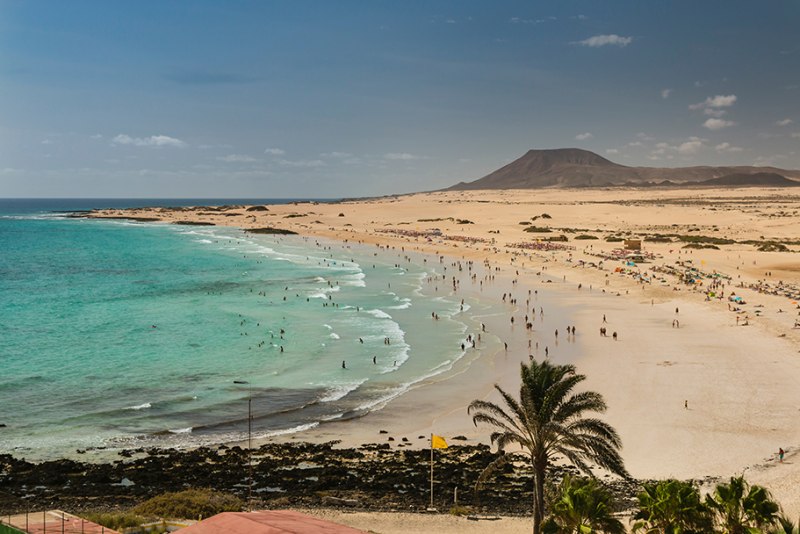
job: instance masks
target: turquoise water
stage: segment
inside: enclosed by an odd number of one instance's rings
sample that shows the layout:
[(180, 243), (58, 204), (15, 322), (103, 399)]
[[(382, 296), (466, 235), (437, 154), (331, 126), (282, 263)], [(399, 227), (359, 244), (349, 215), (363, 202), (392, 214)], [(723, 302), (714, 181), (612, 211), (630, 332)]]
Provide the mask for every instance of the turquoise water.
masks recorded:
[[(401, 262), (396, 253), (299, 237), (253, 236), (234, 228), (149, 224), (64, 218), (51, 210), (92, 207), (61, 202), (0, 203), (0, 424), (0, 450), (31, 457), (61, 456), (79, 449), (147, 445), (190, 445), (242, 439), (247, 428), (247, 398), (252, 395), (255, 436), (295, 431), (360, 415), (383, 404), (422, 379), (448, 370), (463, 354), (460, 345), (468, 331), (475, 332), (475, 322), (469, 317), (484, 306), (474, 301), (463, 308), (455, 297), (426, 294), (424, 281), (435, 269), (423, 260)], [(434, 310), (441, 320), (430, 321)]]

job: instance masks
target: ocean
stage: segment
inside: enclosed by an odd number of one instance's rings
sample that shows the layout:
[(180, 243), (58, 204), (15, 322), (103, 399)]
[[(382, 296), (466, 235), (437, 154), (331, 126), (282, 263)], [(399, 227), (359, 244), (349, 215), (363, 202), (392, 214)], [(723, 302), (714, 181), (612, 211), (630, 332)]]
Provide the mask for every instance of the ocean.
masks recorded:
[(490, 305), (432, 291), (425, 279), (442, 271), (435, 258), (413, 257), (394, 251), (299, 236), (252, 235), (232, 227), (206, 227), (68, 218), (64, 212), (102, 207), (162, 206), (279, 203), (287, 200), (254, 199), (38, 200), (0, 200), (0, 426), (0, 451), (35, 459), (69, 456), (77, 451), (111, 450), (144, 446), (192, 446), (241, 440), (247, 437), (248, 401), (251, 405), (253, 437), (296, 432), (369, 413), (427, 378), (451, 371), (464, 355), (461, 346), (468, 332), (477, 332), (477, 314), (490, 312)]

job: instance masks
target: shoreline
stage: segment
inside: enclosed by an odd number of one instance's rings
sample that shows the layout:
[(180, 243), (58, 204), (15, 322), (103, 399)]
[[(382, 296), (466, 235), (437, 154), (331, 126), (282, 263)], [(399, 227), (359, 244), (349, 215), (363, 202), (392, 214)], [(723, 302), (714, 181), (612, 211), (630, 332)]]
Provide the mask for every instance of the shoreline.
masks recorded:
[[(305, 235), (415, 250), (478, 263), (489, 256), (507, 278), (494, 285), (507, 284), (519, 269), (520, 285), (549, 290), (573, 311), (569, 319), (578, 329), (573, 351), (552, 350), (550, 356), (555, 362), (572, 361), (588, 378), (586, 386), (603, 394), (610, 407), (605, 418), (623, 434), (623, 456), (634, 476), (642, 478), (674, 476), (681, 478), (725, 477), (746, 469), (749, 480), (769, 487), (790, 514), (797, 511), (799, 471), (788, 462), (777, 470), (773, 455), (780, 444), (791, 459), (800, 448), (800, 433), (792, 430), (799, 399), (792, 386), (800, 377), (797, 355), (800, 338), (790, 325), (795, 316), (787, 298), (736, 287), (736, 283), (756, 284), (763, 270), (778, 271), (785, 284), (797, 284), (794, 252), (760, 252), (738, 245), (706, 250), (681, 249), (681, 244), (649, 242), (644, 246), (657, 255), (653, 265), (671, 265), (678, 261), (700, 260), (703, 270), (738, 275), (726, 289), (745, 296), (749, 327), (737, 327), (733, 320), (739, 314), (662, 274), (653, 272), (647, 284), (629, 272), (613, 272), (621, 264), (607, 261), (604, 270), (588, 266), (614, 244), (598, 240), (581, 242), (569, 239), (574, 250), (524, 250), (507, 246), (537, 236), (520, 232), (517, 222), (547, 212), (553, 220), (538, 219), (534, 224), (579, 226), (607, 226), (597, 236), (630, 228), (685, 233), (696, 228), (708, 234), (719, 224), (719, 233), (735, 234), (738, 241), (761, 235), (794, 238), (790, 221), (770, 216), (766, 220), (731, 209), (702, 225), (711, 194), (681, 191), (656, 192), (614, 191), (604, 193), (623, 197), (614, 202), (603, 201), (602, 192), (580, 192), (591, 199), (574, 200), (565, 192), (536, 191), (510, 198), (506, 192), (442, 193), (323, 205), (270, 205), (267, 212), (246, 212), (234, 217), (199, 215), (197, 211), (157, 212), (164, 223), (195, 218), (225, 226), (279, 226)], [(327, 425), (272, 441), (326, 441), (338, 434), (348, 443), (375, 441), (383, 428), (398, 438), (406, 434), (410, 439), (433, 431), (445, 435), (463, 434), (471, 440), (487, 443), (488, 429), (472, 427), (463, 406), (474, 398), (490, 398), (493, 382), (513, 391), (518, 380), (518, 362), (527, 359), (526, 336), (503, 328), (504, 316), (490, 329), (511, 338), (508, 354), (483, 355), (458, 376), (416, 388), (378, 410), (356, 420)], [(713, 192), (726, 203), (749, 202), (765, 213), (775, 191), (721, 191)], [(438, 239), (423, 235), (379, 232), (388, 223), (398, 230), (421, 231), (438, 224), (443, 235), (463, 239)], [(596, 335), (602, 313), (609, 315), (609, 327), (620, 331), (618, 342)], [(534, 338), (553, 347), (552, 329), (568, 326), (551, 324), (546, 316), (547, 330), (534, 331)], [(472, 224), (457, 224), (455, 214), (475, 219)], [(798, 197), (791, 197), (772, 210), (784, 209)], [(148, 210), (128, 210), (125, 214), (147, 216)], [(548, 275), (555, 282), (545, 283), (537, 274)], [(409, 223), (413, 219), (440, 220)], [(313, 217), (322, 224), (308, 224)]]

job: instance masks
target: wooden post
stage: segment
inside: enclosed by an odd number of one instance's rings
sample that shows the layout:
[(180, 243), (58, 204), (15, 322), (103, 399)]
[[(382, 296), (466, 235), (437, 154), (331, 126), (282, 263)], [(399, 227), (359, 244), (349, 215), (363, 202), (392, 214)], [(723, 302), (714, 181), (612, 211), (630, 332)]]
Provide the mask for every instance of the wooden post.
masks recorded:
[(434, 453), (433, 444), (433, 435), (431, 432), (431, 447), (430, 470), (430, 508), (434, 507), (434, 489), (433, 468)]

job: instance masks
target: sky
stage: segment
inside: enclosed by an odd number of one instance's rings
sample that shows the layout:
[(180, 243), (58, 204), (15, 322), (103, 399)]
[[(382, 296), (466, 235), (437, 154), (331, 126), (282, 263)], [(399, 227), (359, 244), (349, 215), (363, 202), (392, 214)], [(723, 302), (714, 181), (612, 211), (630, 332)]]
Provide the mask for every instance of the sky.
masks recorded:
[(575, 147), (591, 150), (620, 164), (654, 166), (717, 165), (768, 165), (800, 169), (800, 0), (440, 1), (393, 0), (257, 1), (74, 1), (0, 0), (0, 197), (344, 198), (431, 190), (479, 178), (533, 149)]

